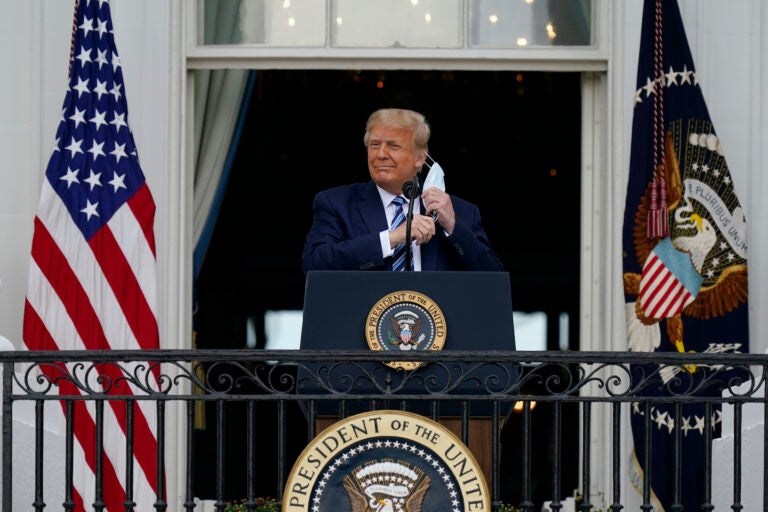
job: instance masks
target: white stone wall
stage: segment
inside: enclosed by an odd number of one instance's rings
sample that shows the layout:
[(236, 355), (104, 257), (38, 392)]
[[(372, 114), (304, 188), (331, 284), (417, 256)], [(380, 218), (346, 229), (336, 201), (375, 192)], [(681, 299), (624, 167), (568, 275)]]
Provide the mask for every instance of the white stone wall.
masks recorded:
[[(0, 333), (20, 345), (22, 311), (33, 219), (37, 203), (40, 183), (52, 144), (65, 88), (73, 3), (60, 0), (38, 0), (27, 2), (0, 0), (0, 62), (6, 72), (0, 73), (0, 150), (3, 185), (0, 189), (0, 230), (3, 242), (0, 254)], [(758, 312), (766, 310), (766, 265), (762, 264), (768, 251), (768, 213), (761, 200), (768, 192), (768, 186), (761, 170), (768, 160), (767, 113), (760, 96), (768, 73), (765, 24), (768, 8), (758, 0), (680, 0), (680, 4), (699, 77), (714, 124), (720, 136), (741, 202), (747, 213), (750, 238), (750, 294), (753, 351), (763, 352), (767, 347), (768, 322)], [(171, 12), (169, 0), (112, 0), (113, 20), (126, 83), (130, 124), (135, 136), (143, 168), (158, 205), (156, 232), (161, 281), (168, 277), (163, 266), (178, 255), (179, 248), (167, 245), (172, 238), (168, 223), (178, 212), (168, 210), (168, 197), (177, 184), (170, 184), (172, 121), (170, 117), (172, 66), (183, 66), (181, 52), (171, 56)], [(608, 114), (623, 121), (625, 158), (629, 157), (632, 94), (634, 87), (642, 0), (627, 0), (624, 4), (623, 39), (612, 44), (624, 52), (613, 53), (610, 65), (622, 69), (626, 101), (615, 101), (616, 108)], [(620, 216), (623, 209), (623, 197), (614, 197), (610, 210)], [(626, 176), (627, 163), (618, 172)], [(623, 104), (625, 112), (615, 112)], [(161, 300), (161, 309), (169, 306)]]
[(21, 337), (21, 322), (27, 265), (31, 238), (31, 225), (39, 188), (38, 181), (40, 173), (31, 170), (37, 167), (37, 150), (35, 146), (41, 126), (39, 115), (40, 105), (36, 104), (33, 91), (40, 90), (33, 77), (34, 70), (40, 66), (41, 42), (34, 38), (33, 16), (39, 13), (34, 2), (19, 3), (8, 0), (1, 0), (0, 5), (0, 61), (3, 71), (0, 76), (0, 176), (2, 183), (0, 190), (0, 240), (0, 333), (17, 344)]
[[(742, 462), (741, 477), (741, 503), (746, 511), (762, 509), (763, 493), (763, 459), (765, 446), (764, 439), (764, 413), (762, 404), (750, 403), (743, 405), (740, 446)], [(713, 483), (712, 502), (716, 510), (729, 510), (734, 498), (733, 494), (734, 454), (734, 407), (730, 405), (723, 407), (722, 424), (722, 437), (713, 441), (712, 466), (712, 479)], [(737, 389), (737, 394), (750, 393), (750, 385), (748, 383)], [(764, 387), (762, 386), (754, 392), (754, 397), (764, 397)]]
[[(22, 320), (34, 215), (38, 204), (40, 186), (53, 144), (66, 89), (74, 0), (0, 0), (0, 201), (0, 335), (10, 339), (17, 349), (22, 347)], [(111, 0), (111, 6), (117, 47), (123, 68), (129, 112), (128, 122), (134, 134), (143, 170), (158, 207), (155, 231), (157, 237), (159, 274), (163, 276), (168, 254), (168, 214), (165, 198), (168, 194), (170, 120), (170, 77), (172, 68), (169, 31), (171, 0)], [(29, 509), (34, 497), (33, 451), (34, 441), (34, 418), (30, 403), (18, 403), (14, 409), (14, 509)], [(59, 507), (63, 500), (63, 439), (60, 432), (47, 431), (44, 436), (46, 501), (49, 507)], [(175, 478), (168, 477), (169, 500), (174, 511)], [(168, 456), (169, 469), (174, 468), (176, 457)], [(47, 413), (56, 413), (52, 401), (46, 409)]]
[[(38, 200), (39, 186), (49, 156), (64, 95), (74, 0), (0, 0), (0, 201), (0, 333), (21, 347), (21, 325), (33, 220)], [(698, 75), (713, 122), (720, 137), (739, 197), (748, 215), (750, 280), (751, 351), (763, 353), (768, 346), (768, 241), (768, 208), (762, 199), (768, 196), (764, 167), (768, 164), (768, 110), (761, 96), (768, 82), (768, 5), (762, 0), (679, 0)], [(179, 347), (186, 336), (172, 318), (184, 305), (184, 293), (178, 293), (178, 259), (192, 250), (179, 246), (182, 239), (175, 231), (185, 198), (178, 182), (180, 156), (174, 153), (174, 138), (182, 137), (180, 120), (171, 105), (178, 100), (179, 88), (174, 86), (174, 74), (184, 63), (184, 50), (171, 44), (181, 25), (176, 0), (111, 0), (116, 39), (125, 78), (130, 125), (134, 133), (142, 166), (158, 206), (156, 229), (161, 296), (160, 317), (163, 348)], [(603, 208), (621, 220), (624, 204), (623, 191), (628, 167), (632, 98), (634, 90), (642, 0), (625, 0), (615, 9), (619, 16), (606, 21), (613, 24), (609, 67), (612, 78), (620, 81), (626, 98), (613, 98), (607, 115), (622, 131), (607, 159), (613, 164), (612, 155), (623, 155), (615, 172), (624, 180), (610, 189), (616, 191)], [(607, 283), (604, 292), (609, 317), (623, 320), (623, 304), (613, 301), (620, 279), (618, 274), (615, 283)], [(606, 322), (605, 340), (621, 339), (624, 333), (621, 321)], [(169, 498), (173, 501), (174, 485), (169, 481)], [(613, 222), (614, 229), (621, 230), (621, 223)]]
[[(0, 0), (0, 164), (0, 232), (2, 236), (0, 255), (0, 334), (10, 339), (17, 347), (21, 346), (22, 317), (33, 221), (37, 206), (41, 182), (53, 144), (66, 88), (74, 0), (36, 0), (28, 1)], [(167, 252), (167, 212), (164, 199), (168, 191), (169, 143), (169, 111), (171, 60), (169, 28), (170, 20), (170, 2), (166, 0), (111, 0), (117, 47), (123, 68), (129, 112), (128, 121), (135, 138), (143, 169), (158, 206), (156, 229), (159, 262), (164, 263)]]

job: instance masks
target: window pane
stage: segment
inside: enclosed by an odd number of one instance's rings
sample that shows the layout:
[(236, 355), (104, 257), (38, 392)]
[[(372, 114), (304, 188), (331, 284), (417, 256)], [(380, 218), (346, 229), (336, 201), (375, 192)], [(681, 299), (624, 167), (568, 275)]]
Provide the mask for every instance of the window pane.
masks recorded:
[(470, 46), (479, 47), (505, 47), (569, 45), (591, 45), (591, 0), (471, 0), (470, 5)]
[(334, 20), (332, 32), (332, 45), (338, 47), (411, 48), (453, 48), (462, 46), (461, 37), (462, 12), (460, 0), (334, 0)]
[(540, 311), (527, 313), (519, 311), (513, 311), (513, 317), (515, 336), (515, 349), (519, 351), (544, 351), (547, 347), (547, 313)]
[(204, 11), (203, 44), (247, 44), (264, 45), (272, 47), (321, 47), (325, 45), (326, 27), (326, 0), (204, 0)]
[(591, 24), (592, 0), (466, 0), (466, 14), (463, 0), (201, 0), (203, 7), (202, 43), (211, 45), (222, 44), (246, 44), (273, 47), (325, 47), (330, 30), (330, 46), (352, 48), (464, 48), (465, 25), (469, 40), (466, 45), (470, 47), (573, 46), (587, 46), (592, 44)]
[(272, 350), (280, 349), (289, 350), (296, 350), (300, 348), (301, 331), (303, 320), (303, 310), (269, 310), (265, 312), (264, 322), (265, 326), (265, 348)]

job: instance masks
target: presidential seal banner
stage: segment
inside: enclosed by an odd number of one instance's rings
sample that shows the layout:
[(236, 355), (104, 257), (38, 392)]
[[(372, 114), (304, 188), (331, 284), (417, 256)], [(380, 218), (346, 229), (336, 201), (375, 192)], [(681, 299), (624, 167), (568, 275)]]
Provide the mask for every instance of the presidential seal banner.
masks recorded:
[[(637, 352), (748, 352), (747, 275), (746, 222), (719, 139), (709, 115), (692, 58), (676, 0), (645, 0), (634, 106), (630, 165), (623, 230), (623, 278), (629, 350)], [(672, 401), (633, 403), (631, 419), (634, 448), (631, 481), (658, 512), (680, 508), (694, 511), (705, 505), (705, 442), (720, 433), (720, 412), (716, 407), (708, 414), (701, 405), (686, 402), (677, 411)], [(633, 365), (633, 384), (650, 396), (674, 395), (677, 389), (696, 389), (712, 369), (700, 367), (651, 367), (654, 365)], [(722, 389), (709, 386), (701, 394), (719, 395)], [(685, 466), (684, 473), (675, 463)]]
[(381, 410), (354, 415), (332, 425), (319, 434), (305, 449), (295, 463), (285, 488), (282, 512), (393, 512), (397, 511), (418, 512), (441, 511), (449, 512), (490, 511), (490, 497), (483, 473), (469, 449), (449, 430), (426, 417), (398, 410)]

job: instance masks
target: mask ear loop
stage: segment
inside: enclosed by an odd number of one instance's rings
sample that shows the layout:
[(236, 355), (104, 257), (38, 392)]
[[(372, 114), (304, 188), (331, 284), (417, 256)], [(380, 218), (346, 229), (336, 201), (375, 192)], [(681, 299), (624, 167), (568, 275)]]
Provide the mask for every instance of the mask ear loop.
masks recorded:
[[(428, 169), (431, 169), (436, 163), (436, 162), (427, 152), (425, 160), (424, 165), (426, 165)], [(428, 214), (433, 218), (434, 222), (438, 222), (439, 213), (432, 211)]]
[(425, 158), (424, 162), (417, 172), (417, 175), (421, 176), (422, 174), (423, 167), (426, 166), (428, 170), (429, 169), (434, 165), (435, 161), (426, 151), (425, 154)]

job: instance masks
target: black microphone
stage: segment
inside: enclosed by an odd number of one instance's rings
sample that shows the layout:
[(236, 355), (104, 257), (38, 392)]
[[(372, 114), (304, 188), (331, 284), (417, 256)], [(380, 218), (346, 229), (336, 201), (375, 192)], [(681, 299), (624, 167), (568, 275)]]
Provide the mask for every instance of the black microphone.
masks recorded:
[(418, 192), (418, 176), (415, 174), (412, 180), (404, 183), (402, 189), (404, 196), (408, 198), (409, 203), (406, 218), (406, 231), (405, 236), (406, 242), (405, 251), (405, 271), (413, 271), (412, 259), (411, 234), (411, 229), (413, 214), (413, 207), (416, 196)]
[(403, 184), (402, 188), (402, 192), (405, 197), (409, 199), (409, 201), (416, 197), (418, 190), (418, 183), (414, 183), (414, 181), (408, 181)]

